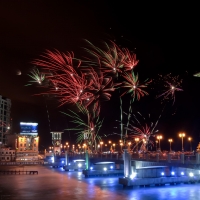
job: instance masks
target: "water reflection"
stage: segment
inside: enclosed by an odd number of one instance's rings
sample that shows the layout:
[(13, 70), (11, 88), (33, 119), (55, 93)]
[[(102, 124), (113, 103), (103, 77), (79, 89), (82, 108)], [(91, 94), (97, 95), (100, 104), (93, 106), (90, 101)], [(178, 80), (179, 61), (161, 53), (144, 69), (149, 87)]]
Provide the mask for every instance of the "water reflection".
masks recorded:
[[(68, 199), (72, 200), (75, 199), (81, 200), (90, 199), (100, 200), (105, 199), (124, 200), (126, 199), (135, 200), (195, 200), (199, 199), (200, 193), (199, 188), (200, 184), (182, 184), (173, 186), (167, 185), (169, 186), (155, 187), (143, 188), (137, 187), (133, 188), (125, 189), (120, 185), (118, 183), (118, 177), (111, 177), (105, 178), (101, 177), (95, 178), (85, 178), (81, 172), (66, 172), (60, 168), (53, 168), (41, 166), (33, 167), (24, 166), (24, 170), (38, 170), (40, 174), (36, 175), (0, 175), (0, 199), (3, 199), (4, 195), (10, 195), (5, 199), (22, 200), (31, 200), (36, 199), (41, 200), (46, 199), (50, 200), (55, 199), (63, 200), (61, 199)], [(10, 168), (14, 170), (19, 170), (19, 168), (15, 167)]]

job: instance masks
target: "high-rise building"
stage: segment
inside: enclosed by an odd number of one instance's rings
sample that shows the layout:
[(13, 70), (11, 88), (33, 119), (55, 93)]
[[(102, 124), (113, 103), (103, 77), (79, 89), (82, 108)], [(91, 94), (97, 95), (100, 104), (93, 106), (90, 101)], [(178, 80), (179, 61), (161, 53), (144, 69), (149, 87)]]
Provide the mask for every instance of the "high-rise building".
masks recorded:
[(0, 95), (0, 146), (3, 145), (5, 145), (6, 141), (5, 140), (5, 134), (8, 133), (11, 127), (11, 119), (10, 115), (11, 111), (11, 100), (7, 98)]

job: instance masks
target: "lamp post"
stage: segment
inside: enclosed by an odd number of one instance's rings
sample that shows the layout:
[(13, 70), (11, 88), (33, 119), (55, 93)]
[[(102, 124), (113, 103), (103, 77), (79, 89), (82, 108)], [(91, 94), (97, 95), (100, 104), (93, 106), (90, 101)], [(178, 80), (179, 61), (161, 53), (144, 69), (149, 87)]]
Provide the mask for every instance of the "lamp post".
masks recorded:
[(100, 142), (101, 148), (101, 152), (102, 154), (102, 149), (103, 141)]
[(110, 146), (110, 152), (112, 149), (112, 144), (111, 143), (113, 142), (109, 141), (108, 142)]
[(122, 148), (123, 144), (122, 141), (120, 144), (121, 150), (122, 153)]
[(171, 143), (174, 141), (172, 139), (168, 139), (168, 140), (170, 144), (170, 153), (171, 151)]
[(138, 146), (139, 138), (135, 138), (135, 140), (137, 148), (137, 154), (138, 152)]
[(190, 137), (189, 136), (188, 140), (190, 143), (190, 150), (192, 153), (192, 143), (191, 145), (192, 138)]
[(182, 152), (184, 152), (183, 143), (183, 138), (185, 137), (185, 133), (180, 133), (179, 136), (180, 137), (182, 138)]
[(128, 151), (130, 151), (130, 148), (131, 142), (128, 142)]
[(114, 153), (115, 151), (115, 142), (113, 145), (114, 149)]
[(162, 138), (162, 136), (160, 135), (157, 136), (159, 146), (158, 149), (158, 151), (161, 151), (160, 142), (160, 141)]
[(154, 141), (156, 142), (156, 150), (157, 152), (157, 148), (158, 140)]

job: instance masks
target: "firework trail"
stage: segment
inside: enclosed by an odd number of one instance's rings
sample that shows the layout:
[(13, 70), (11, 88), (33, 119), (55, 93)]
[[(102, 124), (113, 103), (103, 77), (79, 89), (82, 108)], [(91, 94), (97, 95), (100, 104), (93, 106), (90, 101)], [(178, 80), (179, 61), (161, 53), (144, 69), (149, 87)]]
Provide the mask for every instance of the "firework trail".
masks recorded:
[[(126, 94), (130, 94), (131, 96), (129, 106), (128, 119), (126, 127), (127, 126), (128, 128), (129, 124), (130, 118), (132, 111), (132, 102), (133, 104), (134, 100), (138, 100), (139, 101), (141, 97), (143, 97), (148, 94), (144, 89), (148, 87), (149, 83), (151, 83), (151, 80), (145, 80), (143, 84), (140, 84), (138, 77), (138, 73), (136, 76), (135, 73), (132, 71), (128, 73), (125, 72), (122, 76), (124, 77), (125, 81), (123, 82), (121, 87), (127, 89), (121, 96), (125, 95)], [(125, 135), (127, 136), (127, 129)]]
[(165, 88), (164, 92), (156, 97), (157, 98), (163, 97), (163, 101), (168, 100), (172, 100), (172, 106), (175, 102), (175, 96), (176, 92), (181, 91), (183, 91), (182, 87), (181, 89), (182, 79), (181, 80), (179, 76), (172, 76), (171, 73), (164, 76), (160, 75), (159, 74), (159, 79), (157, 80), (164, 82), (164, 88)]
[(65, 130), (69, 130), (76, 131), (77, 136), (78, 135), (77, 139), (77, 143), (80, 143), (87, 139), (88, 143), (88, 144), (91, 148), (94, 144), (96, 148), (96, 146), (97, 142), (101, 140), (101, 138), (99, 135), (99, 131), (102, 126), (103, 120), (99, 120), (101, 119), (98, 117), (94, 118), (90, 117), (87, 116), (90, 115), (89, 111), (84, 107), (82, 105), (78, 105), (77, 103), (78, 113), (75, 112), (71, 110), (69, 110), (69, 113), (67, 113), (61, 112), (74, 120), (70, 121), (77, 126), (74, 128), (69, 128)]

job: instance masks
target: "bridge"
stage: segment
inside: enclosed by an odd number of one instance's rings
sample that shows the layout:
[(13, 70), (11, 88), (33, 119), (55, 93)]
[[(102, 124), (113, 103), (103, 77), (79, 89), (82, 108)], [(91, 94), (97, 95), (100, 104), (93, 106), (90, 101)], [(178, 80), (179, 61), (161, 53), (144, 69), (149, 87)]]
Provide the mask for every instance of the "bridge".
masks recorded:
[[(75, 169), (85, 170), (89, 170), (91, 166), (95, 165), (97, 163), (102, 163), (111, 162), (115, 164), (115, 168), (118, 169), (124, 170), (124, 175), (128, 177), (133, 173), (131, 172), (143, 167), (162, 166), (167, 166), (171, 168), (174, 167), (182, 167), (192, 169), (200, 169), (200, 153), (196, 153), (195, 156), (191, 151), (190, 153), (176, 152), (171, 153), (171, 152), (166, 153), (158, 152), (145, 153), (141, 154), (135, 153), (131, 153), (125, 150), (124, 154), (117, 153), (99, 154), (89, 154), (83, 153), (81, 154), (67, 153), (61, 156), (56, 156), (53, 163), (50, 159), (45, 165), (50, 165), (54, 167), (61, 167), (68, 166), (67, 169), (75, 167), (73, 162), (80, 161), (85, 162), (81, 164), (81, 167), (76, 166)], [(86, 161), (87, 165), (84, 165)]]

